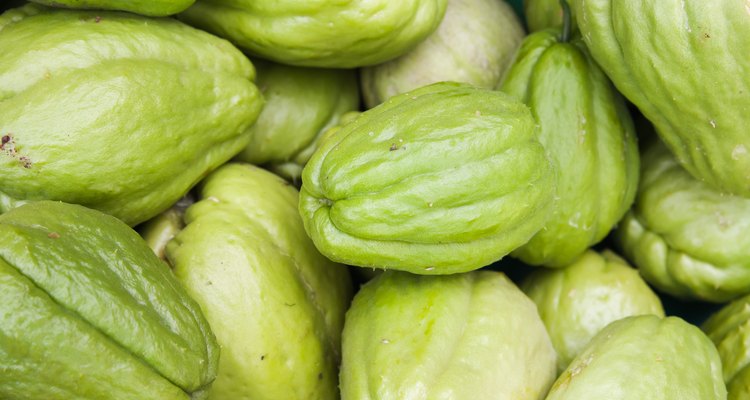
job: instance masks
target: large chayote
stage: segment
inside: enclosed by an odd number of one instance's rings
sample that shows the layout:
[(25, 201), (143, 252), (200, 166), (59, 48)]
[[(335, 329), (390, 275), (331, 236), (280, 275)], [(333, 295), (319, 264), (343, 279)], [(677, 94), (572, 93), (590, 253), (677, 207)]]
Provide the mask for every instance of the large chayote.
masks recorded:
[(728, 397), (721, 373), (721, 362), (717, 350), (709, 338), (698, 328), (677, 317), (662, 318), (652, 315), (628, 317), (611, 323), (596, 335), (558, 378), (550, 390), (546, 400), (642, 400), (647, 399), (670, 400), (723, 400)]
[(504, 93), (457, 83), (436, 83), (391, 98), (384, 103), (359, 115), (355, 120), (339, 128), (323, 141), (303, 170), (300, 207), (306, 230), (322, 253), (335, 261), (358, 266), (404, 270), (422, 274), (445, 274), (476, 269), (496, 261), (527, 241), (547, 220), (556, 184), (554, 170), (536, 136), (536, 123), (527, 107)]
[(175, 14), (184, 10), (194, 3), (195, 0), (29, 0), (38, 3), (58, 7), (89, 9), (121, 10), (151, 16), (165, 16)]
[(437, 29), (414, 49), (395, 59), (379, 65), (362, 69), (361, 76), (364, 100), (367, 106), (371, 108), (392, 96), (429, 84), (442, 81), (463, 82), (490, 89), (496, 87), (510, 63), (525, 33), (520, 21), (509, 4), (504, 1), (492, 0), (449, 0), (445, 16)]
[(431, 399), (476, 400), (493, 399), (542, 400), (555, 377), (555, 354), (548, 335), (533, 303), (504, 274), (493, 271), (480, 271), (444, 276), (423, 276), (397, 271), (387, 271), (362, 286), (347, 312), (343, 336), (343, 356), (340, 379), (342, 400), (426, 400)]
[(149, 18), (121, 12), (54, 10), (40, 5), (29, 5), (0, 14), (0, 213), (27, 200), (59, 200), (83, 205), (109, 213), (132, 225), (142, 222), (167, 208), (208, 172), (229, 159), (247, 146), (250, 136), (244, 132), (258, 116), (262, 103), (260, 93), (253, 83), (254, 69), (246, 57), (229, 43), (174, 20)]
[(685, 299), (698, 299), (715, 302), (724, 302), (750, 292), (750, 223), (750, 199), (720, 193), (707, 184), (696, 179), (683, 169), (660, 141), (654, 141), (644, 152), (642, 158), (642, 174), (637, 197), (632, 209), (619, 224), (615, 235), (626, 257), (634, 263), (647, 281), (666, 293)]
[(717, 347), (722, 363), (724, 380), (727, 385), (730, 400), (745, 400), (750, 398), (750, 328), (750, 296), (744, 296), (728, 304), (707, 319), (701, 327)]
[(344, 1), (322, 0), (301, 1), (297, 0), (198, 0), (194, 5), (181, 14), (180, 18), (189, 23), (226, 38), (255, 55), (289, 65), (338, 68), (350, 68), (381, 63), (407, 52), (435, 30), (444, 16), (447, 0), (398, 0)]
[(602, 240), (622, 217), (633, 202), (637, 188), (639, 159), (633, 122), (624, 101), (590, 55), (580, 38), (566, 39), (561, 29), (550, 29), (530, 34), (525, 40), (500, 89), (527, 103), (540, 126), (539, 137), (557, 168), (559, 181), (553, 212), (546, 224), (528, 243), (512, 254), (529, 264), (556, 267), (570, 264), (591, 246)]
[(562, 371), (599, 331), (612, 322), (632, 315), (651, 314), (663, 317), (664, 311), (660, 300), (635, 270), (619, 257), (609, 250), (600, 254), (590, 250), (571, 265), (558, 269), (541, 269), (534, 272), (523, 281), (521, 288), (536, 304), (540, 315), (547, 329), (558, 356), (558, 370)]
[(251, 139), (250, 144), (238, 155), (237, 160), (263, 165), (280, 175), (292, 180), (297, 180), (301, 173), (302, 168), (309, 159), (316, 147), (319, 138), (325, 131), (338, 123), (343, 113), (359, 110), (359, 87), (355, 70), (342, 70), (296, 67), (274, 63), (258, 61), (255, 65), (257, 69), (257, 84), (264, 96), (266, 103), (257, 121), (250, 129)]
[(218, 375), (210, 394), (212, 400), (240, 400), (337, 399), (341, 332), (352, 289), (348, 269), (321, 256), (306, 234), (297, 210), (298, 192), (283, 179), (267, 171), (248, 164), (229, 163), (223, 166), (207, 177), (199, 186), (199, 200), (185, 211), (186, 226), (167, 245), (166, 254), (178, 279), (201, 306), (222, 349)]
[(724, 192), (750, 197), (750, 134), (746, 128), (750, 123), (750, 58), (750, 21), (747, 2), (740, 0), (574, 0), (578, 25), (593, 56), (621, 92), (640, 109), (647, 118), (653, 122), (659, 134), (684, 167), (694, 176)]
[(32, 400), (70, 399), (105, 400), (193, 400), (206, 398), (206, 392), (216, 375), (219, 356), (219, 347), (198, 305), (188, 295), (169, 270), (134, 231), (116, 218), (82, 206), (50, 201), (39, 201), (16, 208), (0, 216), (0, 398)]

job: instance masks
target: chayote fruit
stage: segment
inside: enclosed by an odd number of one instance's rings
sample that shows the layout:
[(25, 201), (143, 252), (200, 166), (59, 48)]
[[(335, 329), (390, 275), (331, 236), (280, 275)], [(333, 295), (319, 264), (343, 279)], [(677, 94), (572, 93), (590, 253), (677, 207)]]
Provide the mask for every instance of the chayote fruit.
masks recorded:
[(640, 109), (647, 118), (653, 122), (659, 134), (684, 168), (697, 178), (723, 192), (750, 197), (750, 136), (746, 128), (750, 123), (750, 76), (747, 72), (750, 68), (750, 22), (747, 2), (738, 0), (574, 0), (574, 4), (580, 30), (593, 56), (621, 92)]
[(178, 13), (184, 10), (194, 3), (195, 0), (29, 0), (34, 2), (50, 6), (71, 8), (117, 10), (126, 11), (149, 16), (166, 16)]
[(452, 81), (469, 83), (479, 87), (491, 89), (497, 86), (503, 74), (508, 67), (525, 33), (520, 21), (509, 4), (504, 1), (492, 0), (449, 0), (445, 16), (437, 29), (416, 47), (407, 53), (395, 59), (382, 64), (362, 69), (361, 76), (363, 95), (366, 105), (371, 108), (392, 96), (429, 84), (442, 81)]
[(219, 347), (199, 307), (186, 293), (171, 273), (134, 231), (116, 218), (82, 206), (50, 201), (39, 201), (16, 208), (0, 216), (0, 375), (0, 398), (32, 400), (68, 399), (177, 400), (203, 399), (217, 372)]
[[(564, 22), (564, 12), (559, 0), (523, 0), (523, 4), (524, 14), (529, 32), (535, 32), (551, 28), (559, 28), (563, 26)], [(571, 28), (575, 27), (575, 16), (571, 11), (570, 19)]]
[(654, 399), (665, 400), (722, 400), (727, 398), (726, 388), (722, 380), (719, 355), (713, 343), (696, 327), (677, 317), (660, 318), (653, 314), (628, 317), (611, 323), (596, 335), (558, 378), (550, 390), (546, 400), (585, 400), (589, 399), (628, 400)]
[(728, 398), (732, 400), (742, 400), (750, 398), (750, 329), (750, 295), (746, 295), (731, 302), (712, 315), (700, 326), (716, 346), (722, 361), (724, 381), (727, 385), (729, 394)]
[(250, 129), (252, 139), (249, 144), (236, 158), (241, 161), (262, 165), (288, 179), (295, 181), (299, 179), (302, 168), (315, 150), (319, 137), (329, 128), (337, 124), (343, 113), (359, 110), (359, 87), (355, 71), (296, 67), (267, 62), (255, 62), (258, 72), (257, 83), (266, 101), (265, 105), (257, 121)]
[(229, 163), (214, 172), (199, 185), (199, 200), (185, 211), (186, 227), (166, 246), (166, 253), (177, 277), (201, 306), (222, 348), (218, 375), (209, 396), (216, 400), (311, 399), (337, 399), (337, 381), (341, 332), (352, 289), (347, 269), (328, 260), (319, 253), (306, 235), (297, 210), (298, 192), (279, 176), (248, 164)]
[(750, 237), (746, 234), (750, 229), (750, 199), (722, 194), (706, 184), (694, 178), (682, 168), (662, 143), (656, 141), (647, 147), (642, 156), (642, 176), (635, 204), (631, 210), (619, 224), (615, 236), (625, 255), (638, 268), (645, 279), (660, 290), (682, 299), (697, 299), (714, 302), (724, 302), (750, 292)]
[(361, 287), (347, 312), (343, 335), (343, 357), (340, 376), (342, 400), (435, 399), (472, 400), (493, 399), (534, 400), (543, 398), (555, 377), (555, 354), (548, 335), (533, 303), (502, 272), (480, 271), (443, 276), (422, 276), (396, 271), (386, 271)]
[(262, 102), (260, 93), (253, 83), (254, 68), (244, 55), (225, 41), (170, 19), (154, 19), (120, 12), (55, 10), (36, 5), (29, 5), (0, 15), (0, 177), (0, 213), (25, 201), (48, 199), (80, 204), (109, 213), (132, 225), (147, 220), (172, 205), (207, 173), (228, 160), (246, 146), (250, 138), (245, 132), (260, 112)]
[(393, 97), (384, 103), (359, 115), (354, 121), (339, 128), (323, 141), (303, 170), (300, 207), (306, 229), (320, 251), (332, 260), (355, 266), (404, 270), (421, 274), (446, 274), (473, 270), (492, 263), (527, 241), (546, 221), (555, 191), (555, 174), (536, 135), (535, 122), (527, 107), (503, 93), (457, 83), (437, 83)]
[(396, 57), (410, 50), (434, 31), (444, 16), (447, 0), (402, 0), (344, 1), (320, 0), (308, 1), (286, 0), (197, 0), (195, 4), (179, 15), (181, 19), (191, 24), (229, 39), (240, 47), (259, 57), (290, 65), (333, 68), (351, 68), (381, 63)]
[(558, 356), (557, 362), (558, 371), (562, 372), (575, 356), (579, 354), (596, 334), (611, 322), (633, 315), (652, 314), (663, 317), (664, 311), (660, 300), (635, 270), (622, 259), (610, 251), (600, 253), (588, 251), (571, 265), (558, 269), (541, 269), (534, 272), (522, 282), (521, 288), (536, 304), (540, 315), (546, 327)]
[(561, 40), (561, 29), (549, 29), (526, 36), (514, 62), (500, 89), (527, 103), (540, 126), (539, 138), (559, 171), (558, 189), (552, 214), (545, 226), (526, 244), (512, 254), (529, 264), (556, 267), (569, 265), (590, 247), (603, 239), (631, 206), (637, 189), (639, 161), (637, 142), (632, 119), (624, 101), (589, 54), (581, 39), (574, 38), (568, 42)]

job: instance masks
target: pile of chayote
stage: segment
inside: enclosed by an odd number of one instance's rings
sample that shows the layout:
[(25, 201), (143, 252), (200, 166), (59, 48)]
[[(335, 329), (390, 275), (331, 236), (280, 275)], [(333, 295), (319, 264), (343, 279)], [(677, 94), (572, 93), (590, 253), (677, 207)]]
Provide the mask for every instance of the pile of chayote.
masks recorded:
[(0, 5), (0, 400), (750, 400), (750, 2), (743, 0), (309, 0), (4, 0)]

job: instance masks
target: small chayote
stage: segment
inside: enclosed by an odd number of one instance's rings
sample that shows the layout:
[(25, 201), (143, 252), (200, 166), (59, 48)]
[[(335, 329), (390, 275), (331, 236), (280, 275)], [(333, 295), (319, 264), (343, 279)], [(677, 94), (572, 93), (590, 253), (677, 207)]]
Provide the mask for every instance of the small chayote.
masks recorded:
[(721, 361), (716, 348), (708, 337), (698, 328), (677, 317), (662, 318), (654, 315), (641, 315), (624, 318), (611, 323), (598, 333), (558, 378), (550, 390), (546, 400), (643, 400), (647, 399), (670, 400), (725, 400), (728, 394), (721, 375)]
[(308, 1), (288, 0), (199, 0), (179, 16), (184, 21), (230, 40), (240, 47), (259, 57), (290, 65), (335, 68), (351, 68), (381, 63), (394, 58), (410, 50), (434, 31), (444, 16), (447, 0), (385, 0), (351, 1), (315, 0)]
[(722, 362), (724, 380), (727, 385), (730, 400), (745, 400), (750, 398), (750, 345), (750, 306), (750, 294), (731, 302), (709, 317), (701, 326), (703, 330), (716, 345)]
[(397, 271), (386, 271), (365, 284), (356, 295), (347, 313), (343, 334), (343, 356), (340, 379), (342, 400), (429, 400), (433, 399), (474, 400), (495, 399), (542, 400), (555, 377), (555, 352), (534, 304), (504, 274), (493, 271), (480, 271), (442, 276), (423, 276)]
[(154, 19), (122, 12), (60, 10), (31, 4), (0, 14), (0, 209), (0, 213), (26, 201), (49, 199), (81, 204), (114, 215), (132, 226), (146, 220), (171, 206), (206, 174), (232, 157), (246, 146), (250, 138), (246, 130), (256, 119), (262, 107), (261, 95), (253, 82), (254, 68), (247, 58), (228, 42), (171, 19)]
[(588, 251), (571, 265), (557, 269), (540, 269), (534, 272), (523, 281), (521, 288), (536, 304), (540, 315), (547, 329), (558, 356), (558, 371), (562, 372), (597, 333), (611, 322), (633, 315), (652, 314), (663, 317), (664, 311), (660, 300), (638, 273), (622, 259), (610, 251), (605, 251), (601, 254), (594, 251)]
[(637, 189), (639, 158), (633, 122), (624, 100), (591, 57), (580, 37), (566, 38), (570, 33), (557, 29), (548, 29), (527, 36), (500, 88), (528, 105), (540, 126), (539, 138), (558, 170), (558, 187), (552, 214), (544, 227), (526, 244), (511, 254), (529, 264), (556, 267), (568, 265), (592, 246), (603, 239), (631, 206)]
[(403, 270), (423, 274), (446, 274), (477, 269), (499, 259), (527, 241), (547, 220), (556, 185), (554, 170), (536, 136), (536, 123), (527, 107), (504, 93), (457, 83), (436, 83), (391, 98), (384, 103), (363, 113), (325, 138), (303, 170), (300, 207), (306, 229), (320, 251), (332, 260), (356, 266)]
[(750, 223), (750, 199), (720, 193), (707, 184), (696, 179), (683, 169), (664, 145), (657, 140), (647, 146), (642, 156), (641, 180), (634, 206), (617, 226), (615, 236), (625, 255), (640, 271), (641, 275), (650, 283), (662, 291), (683, 299), (697, 299), (714, 302), (724, 302), (750, 292)]
[(82, 206), (50, 201), (39, 201), (18, 207), (0, 216), (0, 398), (32, 400), (70, 399), (103, 400), (203, 400), (217, 373), (219, 346), (198, 304), (192, 300), (167, 267), (159, 260), (136, 232), (114, 217)]
[(236, 158), (239, 160), (263, 166), (290, 180), (297, 181), (305, 164), (309, 159), (316, 147), (319, 138), (328, 129), (336, 125), (343, 114), (359, 109), (359, 87), (355, 70), (342, 70), (295, 67), (270, 62), (256, 61), (255, 65), (257, 69), (257, 85), (260, 89), (266, 102), (260, 116), (250, 129), (251, 140), (249, 144)]
[(409, 52), (395, 59), (382, 64), (362, 69), (361, 76), (363, 95), (366, 105), (371, 108), (392, 96), (429, 84), (442, 81), (452, 81), (469, 83), (479, 87), (491, 89), (497, 85), (511, 61), (525, 33), (519, 19), (509, 4), (504, 1), (492, 0), (449, 0), (445, 16), (437, 30)]
[[(564, 25), (564, 15), (563, 8), (559, 0), (523, 0), (523, 8), (525, 18), (529, 32), (535, 32), (550, 28), (558, 28)], [(571, 14), (571, 27), (575, 25), (575, 17)]]
[(297, 210), (299, 192), (286, 181), (270, 172), (248, 164), (229, 163), (216, 170), (201, 183), (198, 189), (198, 201), (186, 209), (185, 226), (166, 247), (166, 254), (178, 279), (201, 306), (222, 350), (217, 377), (210, 394), (210, 399), (225, 400), (337, 399), (341, 332), (352, 291), (351, 281), (346, 267), (334, 263), (322, 256), (307, 236)]
[(195, 0), (30, 0), (30, 1), (50, 6), (70, 8), (89, 9), (119, 10), (126, 11), (149, 16), (166, 16), (175, 14), (183, 11), (193, 4)]
[(750, 124), (750, 59), (750, 21), (747, 2), (742, 0), (573, 0), (579, 28), (593, 56), (617, 87), (655, 126), (657, 131), (683, 167), (700, 180), (722, 192), (750, 197), (750, 136), (746, 127)]

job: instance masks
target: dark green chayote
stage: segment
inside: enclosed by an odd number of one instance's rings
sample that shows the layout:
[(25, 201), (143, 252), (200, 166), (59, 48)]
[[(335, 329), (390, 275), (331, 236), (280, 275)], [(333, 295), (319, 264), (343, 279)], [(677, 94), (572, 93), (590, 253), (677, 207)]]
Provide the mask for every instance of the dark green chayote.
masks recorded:
[[(523, 0), (523, 6), (525, 18), (529, 32), (535, 32), (551, 28), (559, 28), (563, 26), (564, 18), (563, 9), (559, 0)], [(575, 27), (575, 17), (571, 12), (571, 28)]]
[(325, 138), (303, 170), (300, 207), (307, 232), (323, 254), (335, 261), (356, 266), (403, 270), (423, 274), (445, 274), (473, 270), (492, 263), (527, 241), (546, 222), (555, 191), (555, 173), (536, 135), (536, 124), (527, 107), (504, 93), (457, 83), (436, 83), (391, 98), (384, 103), (363, 113)]
[(194, 3), (195, 0), (29, 0), (34, 2), (50, 6), (71, 8), (115, 10), (127, 11), (148, 16), (166, 16), (178, 13), (184, 10)]
[(722, 361), (723, 373), (724, 380), (727, 385), (730, 400), (742, 400), (750, 398), (750, 345), (750, 329), (750, 294), (730, 302), (708, 318), (701, 326), (703, 330), (715, 344), (717, 348)]
[(152, 252), (138, 234), (116, 218), (78, 205), (48, 201), (39, 201), (16, 208), (0, 216), (0, 359), (0, 398), (32, 400), (71, 399), (193, 400), (206, 398), (207, 391), (216, 376), (220, 349), (198, 305), (188, 295), (169, 270)]

